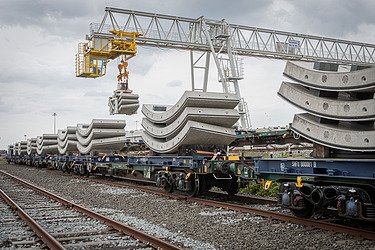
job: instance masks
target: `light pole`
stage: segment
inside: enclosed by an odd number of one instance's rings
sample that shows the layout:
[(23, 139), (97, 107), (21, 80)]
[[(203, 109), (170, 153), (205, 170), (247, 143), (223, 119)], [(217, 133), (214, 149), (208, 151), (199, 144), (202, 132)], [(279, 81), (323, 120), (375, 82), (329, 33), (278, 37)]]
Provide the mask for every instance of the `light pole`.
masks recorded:
[(26, 142), (27, 135), (25, 133), (24, 138), (25, 136), (25, 140)]
[(54, 134), (56, 134), (56, 119), (57, 113), (54, 112), (52, 115), (54, 118)]

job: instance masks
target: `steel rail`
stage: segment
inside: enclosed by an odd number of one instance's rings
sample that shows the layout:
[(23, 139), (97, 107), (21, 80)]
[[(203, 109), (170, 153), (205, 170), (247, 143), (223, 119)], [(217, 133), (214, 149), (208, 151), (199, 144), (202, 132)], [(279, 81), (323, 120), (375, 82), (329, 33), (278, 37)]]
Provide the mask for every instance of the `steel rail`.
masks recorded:
[[(117, 182), (109, 181), (101, 179), (97, 179), (91, 180), (101, 184), (105, 184), (123, 188), (124, 187), (130, 188), (134, 188), (142, 191), (158, 195), (168, 196), (168, 197), (177, 199), (181, 200), (186, 198), (187, 196), (171, 193), (167, 193), (162, 190), (149, 188), (150, 184), (156, 185), (156, 182), (146, 180), (127, 178), (113, 176), (114, 180), (119, 181), (124, 180), (133, 182), (139, 184)], [(271, 205), (275, 206), (278, 202), (275, 200), (266, 198), (254, 197), (239, 195), (229, 195), (225, 193), (214, 192), (210, 191), (207, 191), (202, 194), (211, 195), (209, 196), (219, 195), (227, 199), (234, 201), (240, 201), (252, 204)], [(77, 176), (76, 178), (86, 179), (87, 178)], [(99, 174), (95, 176), (100, 177)], [(143, 184), (145, 186), (139, 186)]]
[(239, 201), (252, 204), (269, 205), (276, 206), (277, 204), (277, 200), (266, 198), (256, 197), (240, 195), (231, 195), (224, 193), (208, 191), (203, 194), (214, 195), (219, 195), (227, 199), (227, 200), (238, 201)]
[(3, 199), (18, 215), (35, 233), (50, 249), (54, 249), (59, 250), (65, 249), (65, 247), (59, 242), (40, 225), (24, 211), (21, 207), (17, 205), (17, 203), (12, 200), (4, 191), (0, 189), (0, 195)]
[(240, 212), (253, 213), (260, 216), (282, 221), (316, 228), (340, 233), (345, 233), (354, 236), (361, 237), (372, 240), (375, 240), (375, 232), (361, 229), (353, 228), (346, 226), (320, 221), (309, 219), (301, 218), (293, 216), (265, 210), (254, 208), (249, 207), (241, 205), (232, 204), (210, 200), (190, 197), (186, 200), (225, 209), (232, 210)]
[(175, 250), (182, 249), (170, 243), (163, 240), (140, 231), (136, 229), (116, 221), (108, 217), (102, 215), (86, 208), (80, 205), (74, 203), (56, 195), (48, 191), (38, 187), (32, 184), (13, 175), (0, 170), (0, 173), (12, 178), (22, 184), (48, 197), (57, 201), (62, 204), (78, 211), (89, 216), (94, 219), (101, 221), (107, 225), (125, 234), (135, 238), (158, 249)]
[[(249, 207), (244, 205), (240, 205), (206, 199), (186, 196), (173, 193), (167, 193), (161, 190), (156, 190), (141, 186), (131, 184), (127, 183), (116, 183), (108, 181), (96, 180), (95, 181), (103, 184), (108, 184), (113, 186), (122, 187), (135, 188), (139, 190), (158, 195), (161, 195), (172, 199), (183, 200), (191, 202), (195, 202), (201, 204), (240, 212), (251, 213), (264, 217), (277, 220), (306, 226), (324, 230), (327, 231), (331, 231), (339, 233), (345, 233), (354, 236), (358, 237), (362, 237), (366, 239), (375, 240), (375, 232), (361, 229), (354, 228), (342, 225), (321, 221), (316, 220), (297, 217), (276, 212), (268, 211), (256, 208)], [(274, 204), (274, 201), (265, 200), (263, 204)], [(240, 196), (234, 196), (238, 199), (243, 198)], [(260, 205), (263, 199), (258, 199)]]

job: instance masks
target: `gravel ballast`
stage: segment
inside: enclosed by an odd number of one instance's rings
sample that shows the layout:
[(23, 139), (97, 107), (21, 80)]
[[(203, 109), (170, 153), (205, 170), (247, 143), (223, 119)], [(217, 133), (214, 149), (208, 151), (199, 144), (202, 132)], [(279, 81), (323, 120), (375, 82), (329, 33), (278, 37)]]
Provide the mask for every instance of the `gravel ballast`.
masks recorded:
[(94, 210), (136, 228), (165, 239), (185, 248), (202, 249), (291, 249), (375, 249), (375, 241), (365, 240), (344, 234), (335, 234), (321, 230), (308, 228), (300, 225), (271, 220), (250, 214), (224, 210), (189, 202), (170, 199), (129, 188), (119, 188), (93, 182), (89, 180), (78, 179), (73, 176), (62, 175), (57, 171), (15, 165), (1, 164), (0, 169), (19, 177), (55, 193), (65, 198)]

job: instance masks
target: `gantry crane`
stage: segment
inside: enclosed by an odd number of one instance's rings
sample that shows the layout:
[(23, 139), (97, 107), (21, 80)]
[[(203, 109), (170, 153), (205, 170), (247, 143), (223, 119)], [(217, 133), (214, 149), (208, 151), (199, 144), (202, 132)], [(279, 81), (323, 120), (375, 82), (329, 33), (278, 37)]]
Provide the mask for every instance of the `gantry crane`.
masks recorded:
[[(100, 48), (99, 44), (115, 40), (120, 36), (116, 34), (132, 34), (134, 45), (149, 46), (189, 50), (191, 59), (191, 82), (193, 91), (207, 91), (210, 62), (211, 54), (217, 69), (219, 81), (222, 85), (223, 92), (233, 92), (241, 99), (238, 109), (241, 116), (240, 125), (244, 130), (251, 127), (250, 118), (246, 103), (241, 96), (238, 81), (243, 79), (243, 66), (241, 56), (251, 56), (287, 60), (315, 61), (370, 66), (375, 66), (375, 45), (331, 38), (286, 32), (240, 25), (230, 24), (223, 20), (213, 20), (200, 17), (196, 19), (167, 15), (135, 11), (110, 7), (106, 7), (104, 17), (101, 23), (91, 23), (90, 28), (90, 33), (87, 37), (90, 43), (98, 44), (93, 48)], [(101, 53), (97, 54), (92, 53), (87, 59), (77, 54), (77, 74), (86, 77), (95, 77), (104, 75), (109, 57)], [(203, 70), (203, 82), (198, 86), (196, 79), (198, 70)], [(92, 57), (94, 64), (89, 63)]]

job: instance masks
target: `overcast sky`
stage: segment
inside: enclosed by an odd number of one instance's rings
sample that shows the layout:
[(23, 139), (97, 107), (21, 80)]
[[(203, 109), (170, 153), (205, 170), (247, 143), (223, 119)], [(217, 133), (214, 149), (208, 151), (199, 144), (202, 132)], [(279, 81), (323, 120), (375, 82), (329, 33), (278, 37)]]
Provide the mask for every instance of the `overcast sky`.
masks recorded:
[[(227, 0), (165, 0), (124, 0), (120, 1), (82, 0), (0, 0), (0, 149), (5, 149), (7, 145), (23, 139), (53, 132), (53, 113), (57, 112), (57, 128), (62, 129), (80, 123), (88, 123), (94, 118), (114, 118), (127, 120), (127, 129), (140, 128), (141, 112), (133, 116), (109, 116), (107, 103), (108, 98), (116, 87), (116, 61), (110, 63), (107, 75), (99, 79), (83, 79), (75, 77), (75, 56), (78, 43), (84, 41), (91, 22), (100, 22), (104, 15), (105, 6), (195, 18), (202, 16), (212, 19), (225, 19), (230, 23), (352, 40), (370, 43), (375, 43), (375, 1), (367, 0), (315, 0), (307, 1)], [(140, 95), (140, 103), (174, 104), (185, 90), (191, 89), (189, 52), (147, 47), (139, 48), (138, 55), (130, 61), (130, 88)], [(292, 121), (293, 114), (299, 111), (283, 101), (276, 94), (283, 78), (284, 61), (254, 58), (244, 58), (245, 78), (240, 82), (241, 92), (248, 104), (253, 128), (268, 126), (286, 125)], [(209, 85), (211, 91), (221, 91), (221, 86), (217, 81), (217, 75), (212, 71)]]

